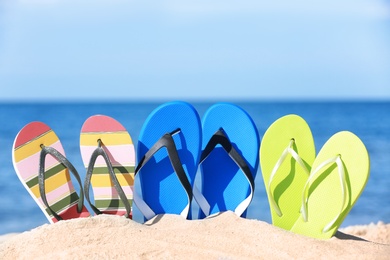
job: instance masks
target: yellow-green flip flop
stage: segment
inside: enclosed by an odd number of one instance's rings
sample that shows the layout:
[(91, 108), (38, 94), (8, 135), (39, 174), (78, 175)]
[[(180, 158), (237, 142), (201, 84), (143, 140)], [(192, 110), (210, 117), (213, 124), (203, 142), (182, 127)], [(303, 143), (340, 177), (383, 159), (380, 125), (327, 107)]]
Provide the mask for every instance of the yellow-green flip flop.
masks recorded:
[(316, 238), (325, 239), (332, 237), (335, 233), (361, 194), (368, 180), (370, 163), (368, 153), (363, 143), (357, 136), (350, 132), (346, 131), (342, 131), (332, 136), (325, 144), (314, 161), (309, 179), (303, 188), (301, 197), (302, 213), (292, 228), (292, 232)]
[(273, 225), (289, 230), (294, 224), (300, 216), (301, 200), (302, 191), (309, 176), (310, 168), (315, 158), (315, 146), (311, 131), (308, 125), (304, 119), (296, 115), (287, 115), (277, 120), (267, 129), (262, 140), (260, 148), (260, 161), (261, 169), (266, 190), (268, 197)]

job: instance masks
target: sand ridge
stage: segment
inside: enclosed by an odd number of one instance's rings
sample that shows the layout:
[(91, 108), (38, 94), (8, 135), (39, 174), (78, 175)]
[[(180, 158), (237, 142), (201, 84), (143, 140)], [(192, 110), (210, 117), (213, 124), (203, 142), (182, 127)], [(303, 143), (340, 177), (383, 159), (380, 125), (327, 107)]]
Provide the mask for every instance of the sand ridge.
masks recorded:
[(379, 223), (366, 226), (351, 227), (343, 229), (330, 239), (326, 240), (320, 240), (299, 235), (286, 231), (262, 221), (241, 218), (230, 212), (226, 212), (213, 217), (202, 220), (186, 220), (176, 215), (159, 215), (143, 224), (118, 216), (102, 215), (86, 218), (74, 219), (51, 224), (46, 224), (29, 231), (7, 237), (0, 245), (0, 259), (25, 259), (38, 258), (42, 259), (57, 258), (82, 258), (95, 259), (100, 258), (120, 259), (124, 258), (141, 259), (149, 259), (153, 258), (164, 259), (197, 259), (206, 257), (210, 259), (303, 259), (328, 259), (334, 257), (340, 259), (390, 259), (390, 224)]

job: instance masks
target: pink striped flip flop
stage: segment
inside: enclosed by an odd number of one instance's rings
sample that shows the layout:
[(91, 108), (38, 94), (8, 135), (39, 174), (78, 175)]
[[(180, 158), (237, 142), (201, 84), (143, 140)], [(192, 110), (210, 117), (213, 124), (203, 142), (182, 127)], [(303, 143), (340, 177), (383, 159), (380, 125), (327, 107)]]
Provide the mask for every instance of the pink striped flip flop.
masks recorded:
[[(82, 126), (80, 138), (80, 146), (82, 158), (87, 171), (84, 186), (84, 192), (87, 200), (96, 214), (103, 214), (124, 215), (130, 218), (132, 217), (131, 206), (132, 208), (134, 175), (135, 155), (134, 146), (131, 137), (124, 127), (117, 121), (110, 117), (102, 115), (96, 115), (88, 118)], [(89, 194), (90, 185), (92, 185), (94, 199), (94, 203), (91, 202)]]
[[(13, 146), (13, 164), (16, 172), (20, 180), (34, 200), (35, 200), (49, 221), (52, 223), (62, 220), (90, 216), (89, 212), (83, 205), (83, 191), (79, 175), (71, 163), (67, 160), (61, 143), (54, 131), (48, 126), (41, 122), (33, 122), (26, 125), (16, 136)], [(76, 193), (69, 174), (69, 170), (73, 173), (80, 185), (80, 198)]]

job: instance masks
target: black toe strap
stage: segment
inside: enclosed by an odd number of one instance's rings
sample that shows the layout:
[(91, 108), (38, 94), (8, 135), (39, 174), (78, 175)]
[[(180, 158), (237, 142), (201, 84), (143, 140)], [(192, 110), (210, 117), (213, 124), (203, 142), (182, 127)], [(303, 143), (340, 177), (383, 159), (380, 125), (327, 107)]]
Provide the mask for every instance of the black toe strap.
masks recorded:
[(93, 210), (96, 214), (102, 214), (102, 212), (90, 201), (89, 190), (92, 175), (96, 160), (98, 156), (102, 156), (106, 163), (109, 174), (116, 190), (121, 200), (124, 204), (126, 211), (126, 215), (127, 219), (131, 213), (131, 207), (129, 202), (117, 178), (112, 165), (108, 156), (105, 150), (101, 146), (101, 140), (98, 140), (98, 147), (94, 151), (91, 156), (90, 160), (86, 174), (84, 185), (84, 192), (87, 200), (89, 204)]
[(205, 148), (202, 152), (200, 162), (201, 163), (206, 159), (217, 145), (220, 144), (228, 154), (231, 158), (239, 167), (245, 175), (251, 185), (252, 194), (254, 190), (254, 179), (250, 169), (244, 158), (241, 156), (233, 146), (229, 139), (224, 132), (223, 128), (219, 128), (210, 139)]
[(46, 196), (45, 187), (45, 163), (46, 155), (49, 154), (53, 156), (57, 160), (70, 170), (75, 177), (78, 182), (80, 186), (80, 196), (78, 202), (77, 213), (81, 213), (83, 206), (84, 198), (81, 180), (77, 171), (73, 165), (67, 160), (67, 158), (54, 148), (41, 145), (40, 161), (39, 166), (38, 180), (40, 195), (44, 204), (51, 214), (58, 220), (62, 220), (62, 218), (52, 209), (48, 203)]
[(164, 147), (167, 149), (169, 159), (174, 170), (186, 192), (190, 202), (193, 196), (192, 192), (192, 188), (184, 170), (178, 154), (177, 149), (172, 136), (180, 131), (180, 129), (176, 129), (176, 130), (170, 133), (166, 133), (152, 146), (142, 158), (137, 166), (135, 170), (135, 176), (139, 171), (154, 155), (159, 150)]

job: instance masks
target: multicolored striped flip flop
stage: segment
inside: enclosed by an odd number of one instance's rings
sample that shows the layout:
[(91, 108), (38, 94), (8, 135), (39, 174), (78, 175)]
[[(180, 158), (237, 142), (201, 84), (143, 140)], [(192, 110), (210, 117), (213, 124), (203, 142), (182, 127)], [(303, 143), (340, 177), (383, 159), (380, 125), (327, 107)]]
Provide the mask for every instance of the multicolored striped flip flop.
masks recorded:
[[(65, 157), (65, 153), (60, 141), (57, 136), (51, 128), (42, 122), (33, 122), (26, 125), (16, 136), (13, 147), (13, 162), (15, 170), (20, 180), (51, 223), (61, 220), (90, 216), (89, 212), (83, 205), (82, 187), (79, 175), (71, 163)], [(70, 177), (68, 169), (74, 174), (80, 185), (80, 200), (75, 190)]]
[[(123, 215), (132, 218), (131, 210), (133, 194), (135, 155), (134, 146), (131, 137), (124, 127), (117, 121), (110, 117), (102, 115), (96, 115), (87, 119), (83, 125), (81, 130), (80, 141), (80, 146), (82, 158), (87, 171), (86, 178), (84, 184), (84, 191), (87, 200), (96, 214), (103, 214)], [(94, 203), (91, 203), (89, 196), (89, 191), (91, 183), (94, 196)]]

